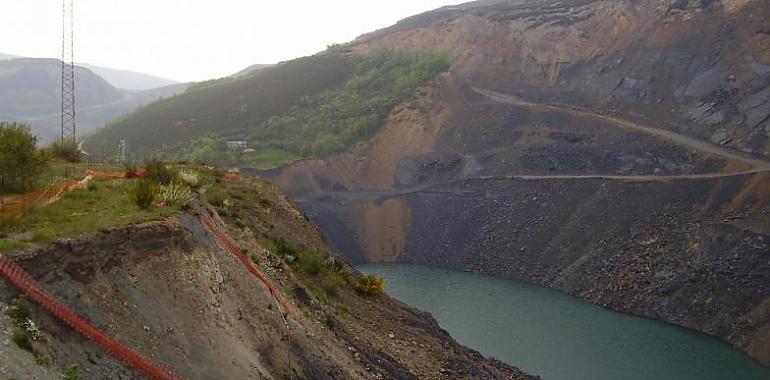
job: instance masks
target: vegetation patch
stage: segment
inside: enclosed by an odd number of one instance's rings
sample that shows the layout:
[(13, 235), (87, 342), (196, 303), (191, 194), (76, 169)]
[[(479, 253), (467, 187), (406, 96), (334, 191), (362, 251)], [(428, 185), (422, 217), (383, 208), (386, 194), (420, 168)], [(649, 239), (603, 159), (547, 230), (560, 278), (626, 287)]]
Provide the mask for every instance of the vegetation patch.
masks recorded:
[(69, 162), (77, 163), (82, 161), (81, 152), (78, 146), (78, 143), (72, 140), (66, 140), (64, 141), (56, 141), (49, 145), (47, 149), (48, 153), (53, 157)]
[(146, 210), (151, 207), (158, 191), (157, 186), (152, 180), (145, 178), (135, 181), (134, 185), (130, 188), (128, 196), (131, 201), (142, 210)]
[(81, 369), (79, 365), (75, 364), (72, 364), (66, 368), (63, 375), (65, 380), (83, 380), (84, 376)]
[(6, 312), (8, 316), (12, 318), (17, 329), (13, 331), (12, 341), (20, 348), (33, 353), (32, 341), (40, 339), (41, 333), (39, 329), (32, 319), (33, 315), (29, 304), (24, 297), (20, 297), (15, 300), (13, 305)]
[(384, 280), (377, 276), (369, 274), (370, 275), (365, 275), (359, 278), (356, 283), (356, 288), (361, 294), (373, 296), (380, 295), (384, 293)]
[(173, 207), (140, 209), (129, 195), (140, 180), (136, 179), (96, 180), (95, 190), (81, 189), (64, 194), (60, 200), (49, 205), (32, 209), (20, 218), (6, 221), (0, 225), (0, 249), (13, 250), (43, 245), (59, 239), (73, 237), (78, 235), (94, 233), (102, 229), (110, 227), (163, 219), (171, 215), (177, 210)]
[(378, 50), (368, 55), (353, 55), (349, 59), (354, 72), (353, 76), (341, 85), (312, 97), (302, 99), (301, 103), (282, 115), (273, 117), (252, 132), (249, 139), (253, 147), (281, 149), (304, 156), (313, 155), (323, 155), (343, 150), (355, 142), (370, 136), (383, 125), (388, 114), (396, 105), (410, 98), (417, 88), (450, 67), (446, 55), (390, 50)]
[(47, 165), (49, 158), (47, 154), (36, 147), (38, 138), (31, 133), (29, 126), (17, 123), (0, 121), (0, 194), (22, 192), (32, 189)]
[(160, 160), (155, 159), (145, 162), (145, 173), (144, 177), (159, 185), (169, 185), (177, 180), (178, 172), (173, 167)]
[[(324, 155), (341, 151), (371, 136), (384, 125), (388, 114), (397, 105), (412, 98), (418, 88), (449, 68), (447, 55), (383, 49), (366, 54), (345, 55), (331, 49), (325, 53), (296, 60), (267, 69), (259, 75), (242, 79), (217, 81), (194, 87), (187, 93), (158, 102), (95, 134), (87, 144), (96, 145), (110, 139), (128, 139), (132, 146), (155, 150), (158, 157), (167, 160), (195, 160), (217, 165), (240, 165), (265, 169), (304, 157)], [(151, 136), (163, 135), (159, 140), (147, 141), (148, 134), (137, 134), (149, 125), (156, 129)], [(228, 145), (228, 140), (247, 140), (249, 150), (236, 145)], [(162, 141), (171, 148), (156, 146)]]

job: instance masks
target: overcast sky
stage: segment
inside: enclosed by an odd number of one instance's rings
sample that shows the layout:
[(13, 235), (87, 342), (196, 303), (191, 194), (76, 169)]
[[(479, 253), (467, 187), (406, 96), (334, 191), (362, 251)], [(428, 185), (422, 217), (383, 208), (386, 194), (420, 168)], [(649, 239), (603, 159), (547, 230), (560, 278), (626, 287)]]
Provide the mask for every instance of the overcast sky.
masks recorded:
[[(273, 63), (318, 52), (333, 42), (346, 42), (361, 34), (390, 25), (402, 18), (445, 5), (460, 3), (464, 0), (359, 0), (291, 1), (235, 0), (75, 0), (75, 60), (102, 66), (139, 71), (180, 81), (196, 81), (229, 75), (253, 63)], [(0, 19), (3, 31), (0, 35), (0, 52), (31, 57), (61, 57), (61, 0), (0, 0)]]

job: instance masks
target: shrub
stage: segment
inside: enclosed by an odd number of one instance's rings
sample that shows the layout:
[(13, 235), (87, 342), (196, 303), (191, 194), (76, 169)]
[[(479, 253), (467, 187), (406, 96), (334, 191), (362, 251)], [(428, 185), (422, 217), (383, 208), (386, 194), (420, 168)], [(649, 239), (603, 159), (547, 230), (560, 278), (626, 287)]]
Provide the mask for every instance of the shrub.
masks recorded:
[(276, 255), (282, 258), (289, 256), (296, 258), (299, 255), (296, 249), (290, 245), (288, 243), (285, 239), (281, 238), (275, 244), (275, 251)]
[(384, 293), (384, 283), (383, 279), (374, 275), (364, 275), (357, 280), (356, 286), (356, 290), (365, 295), (379, 295)]
[(38, 138), (32, 134), (28, 126), (21, 124), (4, 122), (0, 122), (0, 192), (8, 191), (21, 192), (25, 191), (32, 187), (42, 172), (48, 161), (48, 155), (44, 152), (39, 151), (36, 146)]
[(158, 194), (159, 199), (168, 206), (184, 206), (190, 203), (193, 199), (192, 190), (186, 185), (176, 183), (172, 183), (168, 185), (161, 185)]
[(86, 187), (88, 191), (97, 191), (98, 189), (98, 187), (95, 180), (92, 180), (88, 182), (87, 187)]
[(328, 329), (334, 332), (337, 328), (337, 322), (335, 318), (329, 315), (326, 315), (323, 321), (323, 325)]
[(80, 368), (78, 364), (73, 364), (66, 368), (66, 369), (64, 373), (64, 379), (67, 380), (81, 380), (85, 379)]
[(23, 330), (15, 330), (12, 336), (12, 341), (20, 348), (27, 351), (32, 352), (33, 350), (29, 334)]
[(145, 162), (145, 177), (160, 185), (168, 185), (175, 181), (178, 174), (163, 162), (164, 161), (157, 160), (152, 160)]
[(18, 297), (14, 302), (13, 306), (9, 308), (6, 313), (9, 317), (13, 318), (16, 324), (19, 325), (32, 317), (32, 313), (30, 305), (27, 300), (23, 297)]
[(152, 204), (157, 192), (157, 187), (154, 182), (148, 179), (139, 179), (129, 191), (129, 197), (133, 203), (137, 205), (140, 209), (145, 210), (149, 208)]
[(226, 202), (229, 198), (229, 194), (226, 190), (216, 186), (209, 188), (205, 193), (207, 202), (216, 207), (224, 207)]
[(35, 353), (35, 359), (36, 363), (42, 366), (46, 367), (50, 365), (50, 361), (48, 357), (41, 353), (37, 353), (36, 355)]
[(295, 265), (296, 270), (302, 274), (310, 276), (317, 276), (323, 272), (324, 272), (331, 268), (327, 266), (328, 263), (328, 259), (318, 252), (308, 251), (302, 251), (297, 255), (297, 259)]
[(66, 140), (64, 141), (56, 141), (48, 146), (48, 152), (52, 157), (62, 159), (69, 162), (81, 162), (82, 158), (81, 156), (81, 152), (76, 141), (70, 140)]
[(197, 188), (199, 185), (199, 176), (198, 172), (190, 170), (180, 170), (179, 173), (179, 178), (193, 188)]

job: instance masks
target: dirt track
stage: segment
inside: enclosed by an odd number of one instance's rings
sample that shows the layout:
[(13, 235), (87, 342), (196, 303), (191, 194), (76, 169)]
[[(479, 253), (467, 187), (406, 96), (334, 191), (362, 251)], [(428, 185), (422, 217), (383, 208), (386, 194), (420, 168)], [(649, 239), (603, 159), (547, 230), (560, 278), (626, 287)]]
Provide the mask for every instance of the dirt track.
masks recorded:
[(528, 175), (490, 176), (499, 178), (534, 179), (547, 179), (551, 178), (560, 179), (602, 179), (648, 181), (658, 181), (682, 179), (724, 178), (730, 176), (770, 171), (770, 162), (752, 157), (694, 138), (671, 131), (640, 124), (617, 118), (565, 106), (527, 102), (514, 96), (493, 91), (472, 87), (475, 92), (494, 100), (522, 107), (561, 111), (575, 116), (592, 118), (604, 121), (621, 128), (634, 130), (662, 138), (691, 149), (716, 155), (726, 159), (738, 161), (749, 165), (752, 169), (732, 172), (675, 175), (663, 176), (646, 175), (638, 176), (594, 175)]

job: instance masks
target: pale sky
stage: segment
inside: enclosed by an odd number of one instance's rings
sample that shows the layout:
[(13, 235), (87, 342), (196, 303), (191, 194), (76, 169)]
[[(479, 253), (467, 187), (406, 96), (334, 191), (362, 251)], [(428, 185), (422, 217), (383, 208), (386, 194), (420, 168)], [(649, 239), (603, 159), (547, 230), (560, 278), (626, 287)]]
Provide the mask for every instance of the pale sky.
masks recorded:
[[(197, 0), (75, 0), (75, 61), (113, 68), (132, 70), (160, 76), (179, 81), (196, 81), (225, 76), (255, 63), (273, 63), (315, 53), (332, 43), (347, 42), (361, 34), (393, 24), (399, 19), (442, 6), (459, 3), (464, 0), (351, 0), (303, 1), (223, 0), (211, 1)], [(61, 57), (62, 0), (0, 0), (0, 52), (31, 57)]]

